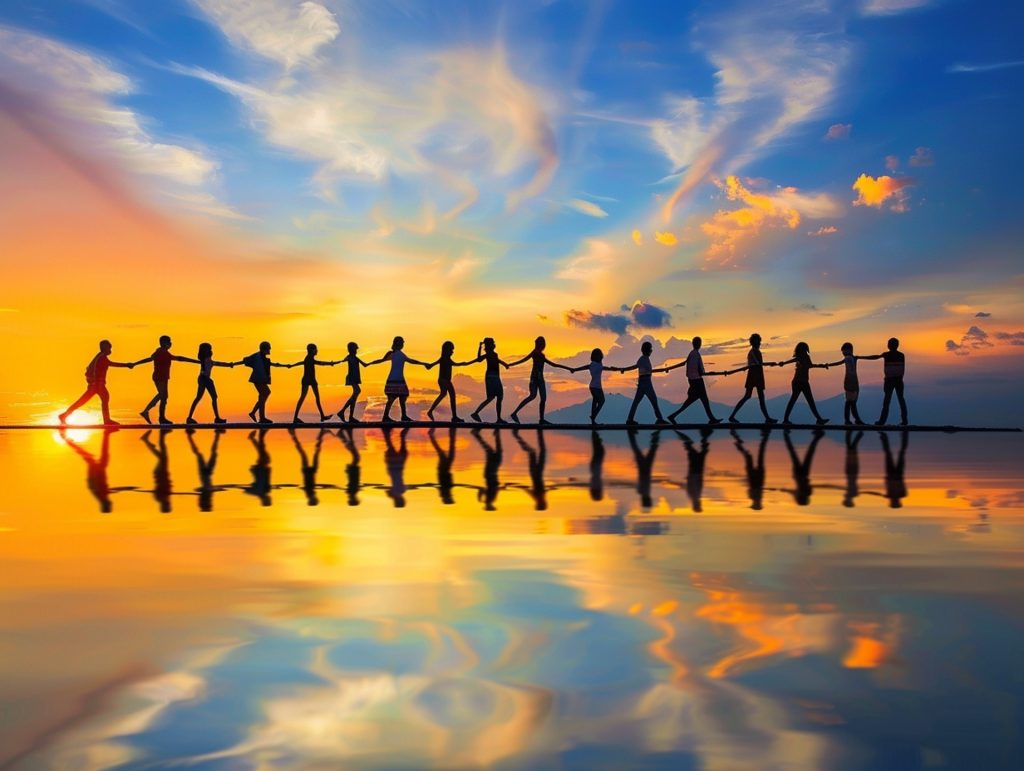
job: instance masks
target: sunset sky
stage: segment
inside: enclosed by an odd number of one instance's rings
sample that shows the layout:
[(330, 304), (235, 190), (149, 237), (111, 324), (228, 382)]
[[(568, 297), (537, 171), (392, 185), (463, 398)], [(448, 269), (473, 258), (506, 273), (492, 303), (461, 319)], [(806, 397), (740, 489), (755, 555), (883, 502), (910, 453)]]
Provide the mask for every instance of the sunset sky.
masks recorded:
[[(658, 360), (685, 356), (690, 336), (702, 334), (714, 366), (741, 363), (747, 335), (757, 330), (768, 342), (766, 358), (782, 358), (805, 339), (817, 361), (836, 360), (844, 340), (871, 354), (896, 334), (908, 356), (908, 394), (948, 400), (950, 419), (976, 400), (992, 424), (1024, 422), (1019, 393), (1024, 371), (1024, 234), (1020, 128), (1024, 114), (1024, 12), (1018, 3), (952, 0), (887, 0), (779, 2), (439, 2), (332, 0), (6, 0), (0, 9), (0, 320), (8, 360), (0, 390), (0, 422), (47, 421), (81, 391), (83, 371), (102, 336), (113, 340), (115, 361), (143, 358), (167, 332), (177, 353), (193, 356), (199, 341), (213, 342), (218, 359), (239, 359), (270, 339), (276, 360), (295, 361), (316, 341), (325, 358), (340, 358), (349, 339), (375, 358), (401, 333), (412, 356), (432, 359), (446, 337), (469, 359), (483, 335), (494, 335), (505, 358), (524, 355), (536, 335), (547, 335), (550, 355), (581, 363), (592, 346), (611, 349), (610, 364), (631, 364), (645, 334), (657, 340)], [(147, 371), (110, 372), (115, 419), (138, 411), (152, 388)], [(245, 371), (216, 373), (228, 414), (252, 406)], [(171, 417), (183, 418), (194, 389), (195, 366), (174, 365)], [(289, 413), (300, 376), (276, 372), (272, 413)], [(583, 375), (567, 377), (553, 407), (587, 398)], [(328, 408), (344, 399), (342, 370), (323, 372)], [(411, 373), (415, 402), (432, 397), (436, 374)], [(711, 397), (728, 403), (739, 395), (741, 377), (715, 382)], [(842, 375), (814, 373), (819, 398), (840, 392)], [(860, 376), (866, 389), (880, 381), (880, 367), (865, 361)], [(771, 395), (788, 391), (788, 372), (771, 372)], [(376, 398), (384, 371), (368, 374), (366, 395)], [(678, 374), (664, 380), (666, 397), (682, 395)], [(632, 380), (619, 375), (607, 385), (628, 393)]]

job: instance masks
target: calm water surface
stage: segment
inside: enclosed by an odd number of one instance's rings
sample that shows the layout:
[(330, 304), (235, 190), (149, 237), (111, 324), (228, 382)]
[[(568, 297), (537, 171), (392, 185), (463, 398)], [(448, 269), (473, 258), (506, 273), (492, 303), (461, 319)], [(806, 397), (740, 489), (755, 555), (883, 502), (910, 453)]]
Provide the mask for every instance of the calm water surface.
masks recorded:
[(622, 433), (438, 430), (330, 432), (83, 432), (1, 432), (0, 558), (0, 768), (5, 769), (587, 769), (817, 769), (1018, 768), (1024, 753), (1024, 439), (1017, 435), (813, 435), (807, 432)]

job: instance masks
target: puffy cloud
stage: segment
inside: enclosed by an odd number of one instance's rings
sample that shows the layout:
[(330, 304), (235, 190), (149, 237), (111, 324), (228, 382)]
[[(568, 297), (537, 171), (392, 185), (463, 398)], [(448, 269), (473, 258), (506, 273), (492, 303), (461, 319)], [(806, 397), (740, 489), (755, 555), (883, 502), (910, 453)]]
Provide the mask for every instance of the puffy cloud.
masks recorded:
[(913, 156), (908, 159), (908, 165), (915, 167), (925, 167), (934, 165), (934, 156), (932, 150), (926, 147), (917, 147)]
[(565, 205), (587, 216), (598, 218), (603, 218), (608, 216), (608, 212), (604, 210), (601, 206), (593, 202), (577, 198), (573, 198)]
[(671, 232), (655, 232), (654, 239), (659, 243), (668, 246), (675, 246), (678, 242), (677, 236)]
[(677, 169), (685, 169), (674, 193), (662, 204), (662, 221), (669, 222), (675, 208), (713, 173), (730, 174), (757, 157), (764, 148), (820, 114), (833, 98), (840, 69), (847, 59), (848, 43), (835, 33), (837, 16), (817, 3), (791, 4), (781, 10), (776, 4), (764, 3), (745, 8), (742, 13), (725, 13), (694, 25), (700, 37), (694, 44), (705, 53), (715, 70), (716, 85), (712, 96), (701, 101), (689, 96), (671, 101), (669, 119), (652, 125), (653, 138)]
[(630, 311), (634, 325), (640, 328), (651, 329), (662, 328), (671, 326), (672, 321), (670, 313), (666, 310), (648, 302), (638, 301), (631, 306)]
[(644, 242), (643, 235), (639, 229), (634, 229), (632, 232), (631, 237), (634, 243), (638, 246), (642, 246)]
[(625, 333), (630, 324), (630, 319), (624, 315), (604, 313), (594, 313), (590, 311), (571, 309), (564, 313), (565, 323), (569, 326), (579, 327), (610, 332), (620, 335)]
[(857, 192), (857, 197), (853, 202), (855, 206), (868, 206), (878, 208), (885, 206), (895, 212), (905, 212), (908, 208), (908, 193), (905, 188), (915, 183), (910, 177), (901, 177), (897, 178), (883, 175), (876, 178), (866, 174), (861, 174), (853, 184), (851, 188)]
[(459, 202), (442, 216), (449, 219), (464, 211), (478, 196), (477, 176), (486, 178), (488, 190), (502, 181), (527, 179), (506, 193), (506, 204), (510, 209), (545, 190), (560, 163), (554, 134), (539, 93), (511, 72), (503, 47), (488, 51), (466, 49), (426, 55), (395, 62), (392, 68), (367, 75), (353, 70), (324, 67), (305, 80), (283, 79), (266, 88), (241, 82), (197, 68), (177, 68), (180, 73), (198, 77), (237, 97), (249, 109), (254, 125), (272, 145), (320, 163), (313, 179), (324, 196), (330, 198), (338, 179), (349, 176), (382, 180), (386, 174), (430, 180), (429, 194), (444, 186), (461, 196)]
[(218, 26), (233, 45), (250, 50), (262, 56), (279, 62), (290, 68), (301, 62), (311, 60), (320, 48), (338, 37), (340, 28), (334, 14), (320, 3), (307, 0), (297, 3), (292, 0), (193, 0), (194, 4)]
[(933, 0), (864, 0), (861, 7), (864, 15), (894, 15), (923, 7), (929, 4)]
[(994, 337), (1000, 342), (1015, 346), (1024, 346), (1024, 331), (1013, 332), (1011, 333), (998, 331), (994, 333)]
[(823, 140), (832, 141), (846, 139), (851, 135), (852, 129), (852, 124), (847, 124), (837, 123), (831, 125), (826, 132)]
[(899, 168), (900, 164), (900, 160), (898, 156), (894, 155), (887, 155), (885, 158), (885, 167), (887, 171), (894, 172)]
[(820, 226), (817, 230), (808, 232), (808, 236), (816, 237), (828, 235), (832, 235), (838, 232), (838, 228), (834, 226)]
[(945, 346), (947, 351), (958, 356), (968, 356), (973, 350), (977, 350), (993, 347), (993, 343), (989, 341), (989, 334), (978, 326), (972, 325), (964, 334), (958, 343), (951, 339), (947, 340)]

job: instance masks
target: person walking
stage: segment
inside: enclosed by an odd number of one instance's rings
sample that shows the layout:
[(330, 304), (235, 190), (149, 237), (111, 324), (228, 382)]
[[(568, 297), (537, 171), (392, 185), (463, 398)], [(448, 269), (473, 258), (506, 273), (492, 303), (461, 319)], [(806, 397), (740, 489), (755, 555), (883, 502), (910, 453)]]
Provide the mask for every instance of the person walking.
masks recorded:
[(857, 360), (876, 360), (881, 358), (882, 354), (863, 356), (854, 356), (854, 348), (852, 343), (846, 341), (841, 347), (842, 359), (836, 362), (831, 362), (827, 366), (837, 366), (841, 364), (845, 366), (844, 383), (844, 426), (856, 425), (861, 426), (866, 425), (861, 419), (857, 409), (857, 403), (859, 396), (859, 381), (857, 371)]
[(490, 337), (486, 337), (479, 343), (477, 358), (472, 363), (486, 361), (485, 380), (485, 399), (471, 414), (471, 418), (476, 422), (481, 422), (480, 413), (491, 401), (495, 401), (496, 423), (503, 424), (507, 422), (501, 416), (503, 397), (503, 388), (500, 376), (499, 365), (508, 369), (510, 365), (502, 360), (496, 352), (496, 341)]
[(134, 362), (135, 366), (149, 362), (153, 362), (153, 371), (152, 378), (156, 388), (156, 394), (139, 414), (148, 425), (152, 423), (149, 413), (153, 407), (159, 405), (159, 413), (158, 422), (163, 425), (171, 425), (172, 421), (166, 418), (166, 411), (171, 365), (173, 361), (179, 361), (200, 364), (198, 359), (175, 355), (170, 353), (172, 342), (170, 336), (164, 335), (159, 338), (159, 346), (150, 356)]
[[(351, 395), (337, 414), (343, 422), (356, 423), (360, 422), (354, 415), (355, 409), (361, 390), (361, 374), (360, 367), (366, 367), (384, 361), (380, 359), (373, 362), (365, 362), (358, 357), (359, 345), (355, 342), (349, 342), (347, 346), (348, 355), (341, 361), (348, 364), (348, 371), (346, 376), (345, 385), (350, 386), (352, 390)], [(350, 413), (346, 420), (346, 409)]]
[(218, 396), (212, 376), (213, 368), (218, 366), (232, 368), (236, 366), (236, 362), (222, 362), (214, 360), (212, 344), (203, 341), (198, 348), (197, 357), (200, 366), (200, 370), (197, 380), (197, 393), (192, 403), (185, 424), (195, 425), (199, 422), (194, 419), (194, 413), (204, 394), (209, 393), (215, 418), (213, 423), (222, 424), (227, 422), (220, 414), (218, 408)]
[(730, 423), (739, 423), (737, 416), (739, 411), (751, 397), (756, 389), (760, 407), (763, 415), (765, 424), (772, 425), (778, 421), (770, 416), (766, 407), (764, 366), (775, 366), (774, 362), (765, 364), (761, 350), (762, 337), (756, 332), (749, 337), (750, 350), (747, 355), (747, 366), (732, 372), (747, 371), (744, 394), (736, 404), (728, 419)]
[(320, 422), (326, 422), (329, 418), (322, 408), (316, 372), (316, 366), (335, 366), (341, 361), (322, 361), (317, 359), (318, 349), (314, 343), (308, 343), (306, 358), (290, 366), (303, 366), (303, 375), (301, 383), (301, 390), (293, 418), (293, 423), (304, 423), (299, 417), (301, 407), (309, 391), (313, 393), (316, 405), (320, 415)]
[(828, 364), (814, 364), (811, 359), (809, 345), (805, 342), (799, 342), (794, 349), (793, 358), (782, 362), (778, 362), (777, 366), (795, 365), (795, 370), (791, 386), (792, 392), (784, 414), (783, 423), (789, 424), (791, 414), (799, 396), (803, 395), (812, 413), (816, 419), (816, 424), (820, 426), (830, 422), (819, 414), (810, 388), (809, 377), (810, 370), (814, 368), (828, 368)]
[(687, 379), (689, 384), (687, 398), (680, 407), (667, 417), (671, 423), (676, 424), (675, 418), (683, 412), (691, 405), (699, 401), (705, 410), (709, 424), (717, 424), (723, 422), (712, 413), (704, 379), (705, 375), (723, 375), (728, 373), (720, 372), (706, 372), (700, 352), (702, 345), (702, 338), (697, 336), (692, 339), (692, 349), (683, 362), (656, 370), (658, 372), (668, 372), (679, 367), (685, 366)]
[(390, 361), (391, 368), (385, 384), (386, 403), (382, 422), (387, 423), (395, 422), (389, 414), (396, 398), (400, 404), (402, 422), (411, 422), (407, 412), (407, 402), (409, 395), (409, 390), (404, 377), (404, 365), (408, 363), (426, 367), (426, 363), (411, 358), (404, 353), (404, 337), (396, 336), (393, 341), (392, 348), (384, 355), (380, 361)]
[(641, 354), (636, 363), (628, 367), (619, 368), (621, 373), (634, 370), (638, 371), (637, 389), (629, 411), (626, 423), (634, 426), (639, 424), (635, 419), (637, 409), (641, 401), (646, 398), (650, 403), (655, 413), (657, 425), (668, 425), (660, 410), (652, 381), (653, 370), (650, 358), (653, 348), (651, 341), (644, 341), (641, 346)]
[(907, 405), (904, 396), (905, 355), (899, 349), (899, 340), (894, 337), (888, 340), (887, 351), (879, 355), (883, 361), (884, 378), (883, 383), (883, 404), (881, 414), (875, 426), (885, 425), (887, 421), (892, 397), (894, 393), (897, 397), (901, 414), (900, 425), (904, 426), (908, 425)]
[(270, 358), (271, 344), (266, 341), (262, 341), (257, 352), (249, 355), (242, 360), (243, 364), (251, 369), (251, 373), (248, 379), (253, 385), (257, 393), (257, 400), (253, 408), (248, 414), (252, 421), (262, 424), (269, 424), (274, 422), (266, 416), (266, 404), (270, 395), (271, 373), (272, 368), (290, 368), (294, 365), (272, 362)]
[(591, 360), (589, 364), (570, 369), (573, 373), (588, 369), (591, 377), (589, 387), (592, 398), (592, 403), (590, 415), (590, 421), (592, 425), (596, 425), (598, 415), (604, 406), (606, 399), (602, 384), (602, 376), (604, 371), (614, 371), (623, 372), (622, 368), (610, 367), (603, 364), (604, 353), (600, 348), (595, 348), (591, 353)]
[(129, 362), (112, 362), (109, 357), (112, 351), (112, 343), (105, 339), (99, 342), (99, 351), (90, 362), (85, 370), (86, 388), (80, 397), (58, 416), (60, 424), (64, 425), (71, 414), (78, 410), (96, 396), (100, 399), (103, 423), (108, 426), (120, 425), (110, 417), (109, 406), (109, 393), (106, 386), (107, 370), (111, 367), (132, 369), (135, 365)]
[(529, 393), (513, 411), (510, 417), (513, 422), (520, 423), (518, 416), (519, 411), (526, 405), (539, 397), (539, 424), (544, 425), (551, 424), (544, 417), (546, 405), (547, 392), (544, 377), (544, 368), (545, 364), (572, 372), (570, 367), (551, 361), (544, 353), (546, 346), (546, 339), (542, 336), (537, 336), (533, 351), (519, 360), (510, 363), (509, 367), (517, 366), (531, 359), (532, 367), (529, 382)]
[(438, 359), (426, 365), (426, 369), (430, 370), (434, 365), (438, 366), (438, 379), (439, 393), (432, 404), (427, 413), (429, 420), (434, 421), (434, 411), (447, 395), (450, 405), (452, 423), (461, 423), (465, 421), (457, 415), (456, 394), (453, 384), (453, 368), (469, 365), (474, 362), (454, 362), (453, 357), (455, 345), (452, 341), (445, 341), (442, 345), (441, 351)]

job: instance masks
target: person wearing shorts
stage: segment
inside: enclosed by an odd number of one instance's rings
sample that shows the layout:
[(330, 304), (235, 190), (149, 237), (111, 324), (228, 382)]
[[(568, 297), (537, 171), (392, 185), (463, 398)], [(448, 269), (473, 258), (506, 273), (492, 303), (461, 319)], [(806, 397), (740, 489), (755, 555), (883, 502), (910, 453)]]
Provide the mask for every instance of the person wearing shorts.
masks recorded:
[(501, 417), (501, 412), (503, 397), (503, 387), (500, 376), (499, 366), (503, 366), (507, 369), (511, 365), (501, 360), (496, 351), (496, 344), (493, 338), (487, 336), (478, 346), (477, 358), (473, 362), (486, 361), (485, 380), (485, 399), (471, 414), (471, 418), (477, 422), (481, 422), (480, 413), (491, 401), (495, 401), (496, 413), (496, 422), (502, 424), (507, 422)]

